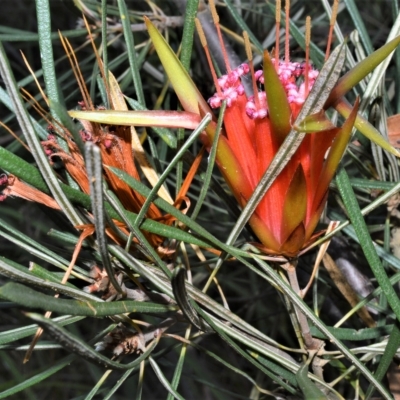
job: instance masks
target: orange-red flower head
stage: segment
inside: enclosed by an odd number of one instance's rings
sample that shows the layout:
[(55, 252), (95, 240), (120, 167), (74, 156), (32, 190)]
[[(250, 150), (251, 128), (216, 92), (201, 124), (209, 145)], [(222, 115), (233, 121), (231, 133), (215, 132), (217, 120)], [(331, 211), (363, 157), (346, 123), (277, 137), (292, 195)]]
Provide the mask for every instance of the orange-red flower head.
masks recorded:
[[(252, 69), (246, 63), (218, 78), (217, 92), (208, 101), (212, 108), (217, 108), (226, 100), (227, 107), (224, 117), (224, 124), (227, 141), (241, 168), (245, 177), (245, 184), (239, 187), (229, 182), (237, 200), (244, 206), (267, 169), (289, 131), (318, 75), (318, 70), (306, 68), (304, 63), (277, 61), (271, 59), (285, 93), (291, 116), (285, 133), (275, 128), (269, 114), (276, 111), (269, 109), (267, 92), (259, 89), (254, 96), (247, 96), (241, 81)], [(268, 252), (295, 256), (311, 237), (322, 211), (328, 188), (329, 180), (323, 178), (326, 152), (332, 144), (335, 138), (341, 131), (332, 125), (327, 131), (307, 135), (300, 147), (258, 205), (254, 216), (248, 221)], [(254, 71), (252, 79), (260, 85), (265, 85), (263, 70)], [(224, 159), (218, 159), (219, 165), (224, 169)]]

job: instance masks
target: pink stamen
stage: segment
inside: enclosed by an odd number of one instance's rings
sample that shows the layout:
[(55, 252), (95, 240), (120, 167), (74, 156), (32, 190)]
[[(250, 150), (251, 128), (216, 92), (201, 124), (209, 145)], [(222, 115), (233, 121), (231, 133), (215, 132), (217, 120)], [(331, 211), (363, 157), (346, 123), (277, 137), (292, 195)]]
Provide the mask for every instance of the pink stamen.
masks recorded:
[[(243, 64), (217, 79), (216, 87), (217, 91), (208, 101), (212, 108), (219, 108), (224, 100), (229, 108), (238, 100), (239, 96), (244, 95), (244, 89), (241, 80), (242, 76), (251, 71), (253, 91), (254, 95), (246, 100), (244, 107), (244, 111), (247, 117), (252, 120), (266, 118), (268, 115), (268, 105), (265, 91), (259, 91), (257, 82), (265, 85), (263, 71), (259, 70), (255, 71), (252, 59), (252, 54), (250, 42), (247, 33), (243, 33), (247, 57), (249, 60), (249, 64)], [(318, 75), (318, 71), (312, 69), (309, 64), (309, 42), (310, 22), (308, 17), (308, 27), (306, 30), (306, 42), (307, 46), (305, 63), (290, 62), (289, 57), (289, 21), (290, 1), (287, 0), (285, 9), (286, 15), (285, 60), (286, 61), (279, 61), (279, 38), (277, 38), (276, 48), (277, 50), (275, 59), (271, 60), (275, 66), (278, 75), (287, 95), (288, 102), (293, 105), (296, 109), (303, 104), (315, 80)], [(280, 22), (280, 3), (278, 0), (277, 5), (277, 22)], [(213, 17), (216, 25), (218, 24), (218, 17)], [(215, 74), (214, 68), (212, 69), (213, 77)], [(242, 113), (240, 106), (237, 111)], [(302, 78), (303, 82), (299, 82)]]
[(268, 114), (266, 94), (263, 90), (262, 92), (257, 92), (257, 96), (253, 96), (249, 98), (245, 108), (246, 115), (252, 120), (265, 118)]
[(238, 97), (244, 94), (244, 88), (241, 82), (240, 78), (249, 72), (249, 66), (246, 64), (242, 64), (237, 68), (233, 70), (228, 74), (222, 76), (217, 80), (218, 84), (219, 91), (212, 96), (208, 101), (212, 109), (213, 108), (217, 108), (221, 106), (222, 101), (226, 100), (228, 108), (236, 101)]
[[(229, 73), (218, 78), (218, 82), (220, 87), (220, 92), (215, 93), (209, 100), (209, 103), (212, 108), (216, 108), (220, 107), (223, 100), (227, 100), (227, 106), (230, 107), (240, 96), (244, 94), (244, 88), (240, 81), (241, 77), (251, 71), (253, 83), (253, 90), (259, 94), (248, 99), (245, 110), (247, 116), (252, 119), (265, 118), (268, 114), (268, 108), (264, 91), (259, 91), (255, 82), (265, 84), (262, 70), (252, 71), (252, 67), (246, 64), (243, 64)], [(313, 69), (308, 64), (308, 70), (306, 73), (306, 63), (288, 62), (290, 63), (279, 62), (277, 73), (286, 91), (289, 104), (293, 104), (302, 105), (304, 102), (318, 75), (318, 71)], [(304, 82), (299, 84), (295, 81), (303, 76)], [(274, 58), (272, 61), (276, 64)]]

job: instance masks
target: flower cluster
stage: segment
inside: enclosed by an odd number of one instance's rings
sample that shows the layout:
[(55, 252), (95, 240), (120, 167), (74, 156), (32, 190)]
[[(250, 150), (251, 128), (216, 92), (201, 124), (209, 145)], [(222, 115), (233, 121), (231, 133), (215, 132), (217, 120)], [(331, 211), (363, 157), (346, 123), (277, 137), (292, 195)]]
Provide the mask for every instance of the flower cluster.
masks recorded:
[[(317, 77), (319, 72), (303, 63), (279, 61), (271, 60), (284, 91), (291, 115), (287, 125), (289, 130), (284, 131), (277, 129), (272, 122), (268, 102), (267, 91), (259, 90), (252, 96), (246, 96), (242, 81), (251, 70), (248, 64), (243, 64), (219, 78), (216, 93), (207, 101), (212, 108), (217, 108), (226, 100), (227, 107), (224, 117), (225, 134), (230, 148), (242, 169), (245, 184), (239, 187), (231, 184), (232, 190), (240, 204), (244, 206), (267, 169), (289, 131)], [(332, 125), (326, 132), (308, 134), (296, 153), (268, 191), (256, 209), (254, 217), (250, 219), (250, 224), (268, 252), (293, 256), (305, 245), (312, 235), (322, 211), (327, 192), (329, 181), (326, 174), (331, 175), (324, 167), (325, 154), (341, 131)], [(258, 85), (264, 85), (264, 70), (254, 71), (252, 78)], [(217, 160), (222, 168), (224, 160)]]
[[(245, 108), (246, 113), (250, 119), (262, 119), (268, 115), (267, 100), (265, 91), (259, 91), (257, 94), (259, 101), (260, 108), (258, 109), (254, 96), (246, 97), (241, 97), (246, 93), (241, 82), (242, 77), (249, 73), (250, 69), (248, 64), (244, 63), (229, 73), (218, 78), (219, 91), (212, 96), (208, 101), (212, 109), (221, 107), (222, 101), (226, 101), (228, 108), (235, 102), (243, 99), (247, 100)], [(318, 76), (318, 70), (306, 68), (305, 63), (278, 61), (277, 73), (286, 93), (289, 104), (301, 106), (304, 102), (315, 81)], [(264, 86), (264, 78), (262, 69), (254, 72), (254, 80)], [(307, 74), (308, 80), (306, 89), (305, 74)], [(271, 60), (275, 65), (275, 58)]]

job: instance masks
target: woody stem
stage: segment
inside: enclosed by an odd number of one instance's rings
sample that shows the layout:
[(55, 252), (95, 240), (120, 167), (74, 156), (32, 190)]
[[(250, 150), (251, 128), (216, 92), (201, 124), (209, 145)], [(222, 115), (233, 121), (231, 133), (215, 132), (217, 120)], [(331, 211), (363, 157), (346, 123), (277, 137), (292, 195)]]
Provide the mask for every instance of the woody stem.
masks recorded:
[[(320, 345), (316, 343), (316, 340), (312, 337), (307, 319), (305, 315), (295, 306), (296, 312), (302, 335), (307, 349), (310, 350), (314, 349)], [(283, 265), (282, 268), (286, 270), (289, 280), (290, 285), (297, 295), (301, 296), (301, 292), (298, 281), (297, 277), (296, 268), (297, 260), (291, 261)]]

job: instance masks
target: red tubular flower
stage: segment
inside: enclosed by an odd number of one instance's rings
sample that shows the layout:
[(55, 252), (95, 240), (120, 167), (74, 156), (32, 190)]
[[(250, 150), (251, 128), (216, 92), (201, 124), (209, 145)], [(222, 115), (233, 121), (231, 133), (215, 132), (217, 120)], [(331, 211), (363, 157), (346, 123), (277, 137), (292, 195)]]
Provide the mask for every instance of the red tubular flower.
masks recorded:
[[(251, 72), (253, 80), (261, 84), (267, 81), (275, 87), (270, 88), (266, 85), (265, 90), (257, 91), (256, 96), (247, 97), (240, 79), (253, 69), (244, 64), (218, 79), (217, 93), (209, 99), (210, 106), (217, 109), (225, 99), (227, 107), (224, 117), (224, 125), (228, 144), (241, 168), (245, 178), (239, 187), (233, 182), (228, 181), (236, 198), (241, 205), (245, 205), (286, 137), (318, 75), (318, 71), (306, 68), (304, 64), (280, 61), (275, 69), (275, 60), (270, 60), (267, 53), (264, 59), (264, 71)], [(293, 256), (309, 241), (315, 229), (324, 206), (330, 181), (345, 148), (355, 116), (341, 129), (335, 127), (324, 119), (325, 124), (323, 132), (308, 134), (292, 158), (261, 200), (249, 222), (252, 228), (269, 253)], [(276, 109), (277, 100), (269, 102), (269, 98), (275, 96), (279, 97), (278, 89), (287, 101), (278, 100), (280, 110)], [(224, 167), (224, 159), (217, 159), (222, 171)], [(330, 155), (325, 159), (326, 151), (331, 148)]]

